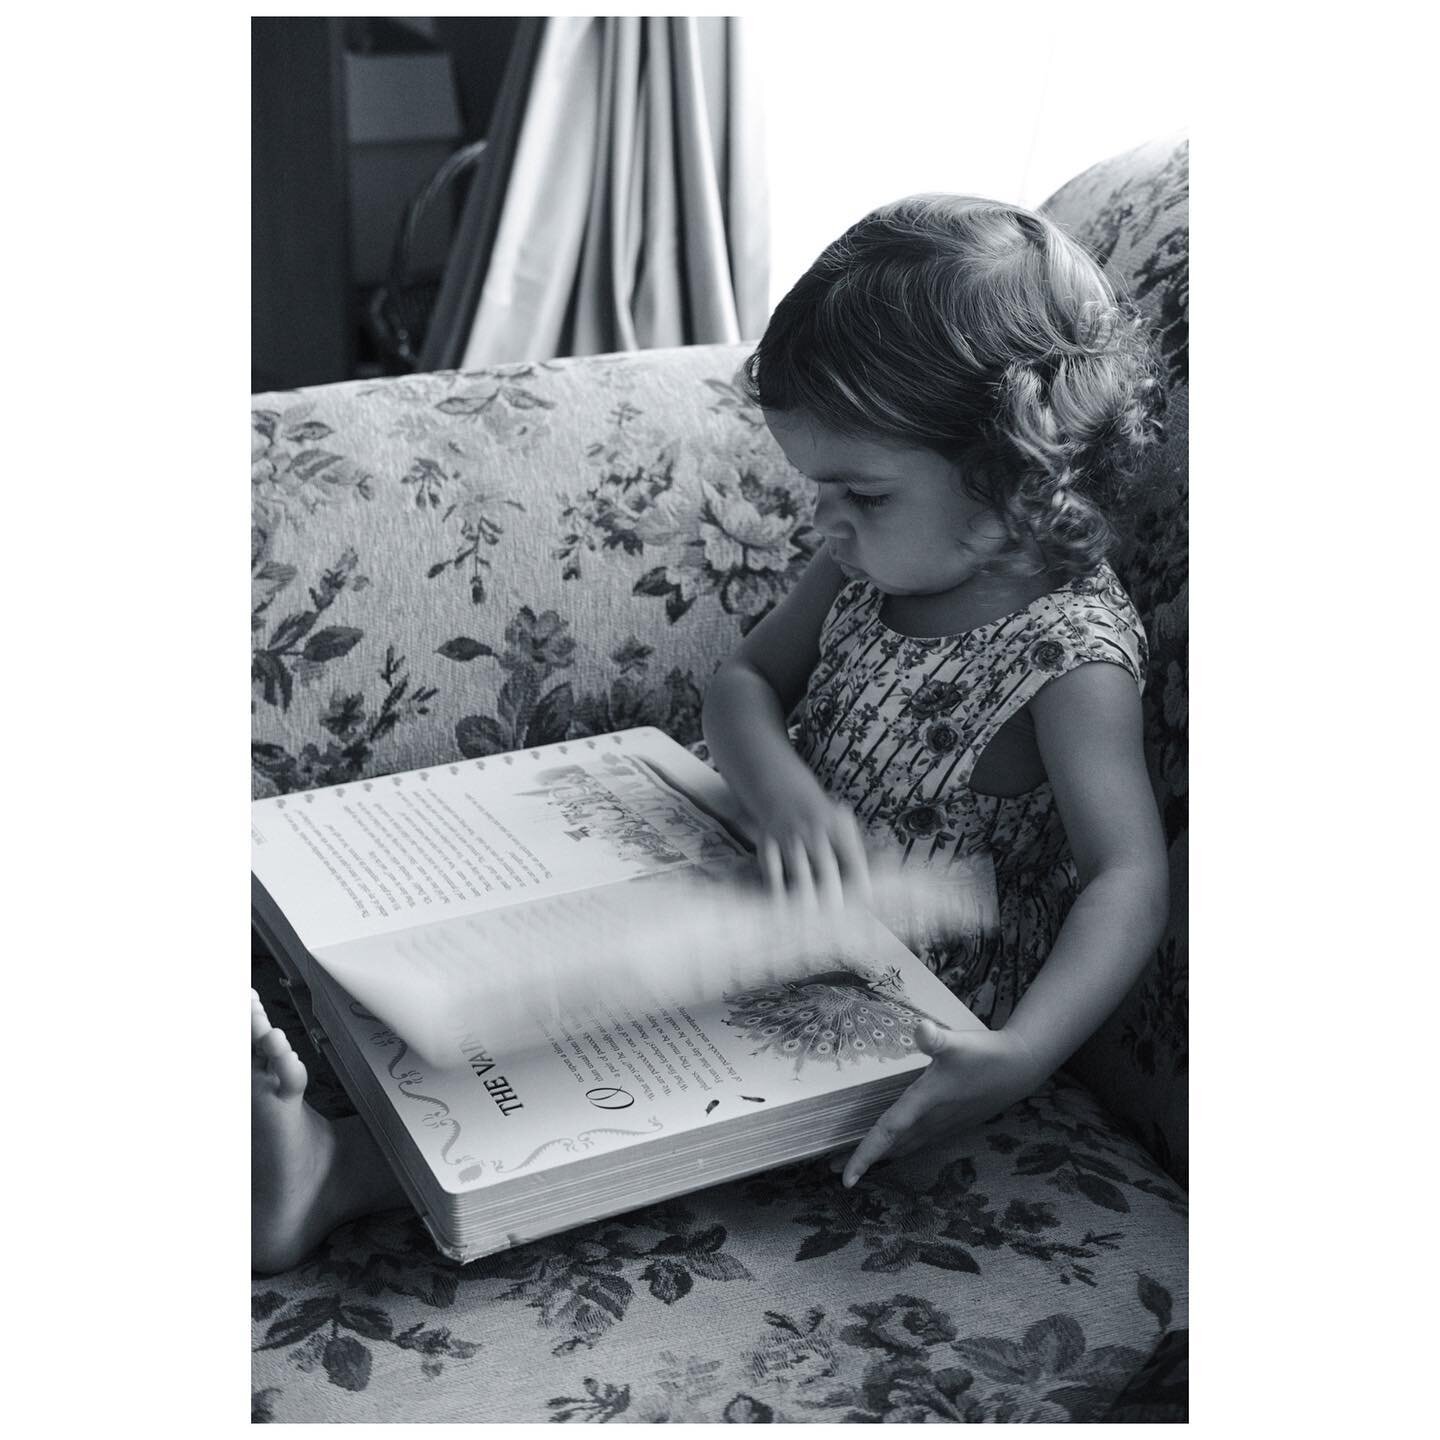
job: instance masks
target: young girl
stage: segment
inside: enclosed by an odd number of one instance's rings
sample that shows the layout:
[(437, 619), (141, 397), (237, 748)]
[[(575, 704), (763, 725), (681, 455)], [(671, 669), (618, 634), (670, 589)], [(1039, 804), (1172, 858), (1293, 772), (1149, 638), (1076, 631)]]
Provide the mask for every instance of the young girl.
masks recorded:
[[(1142, 755), (1140, 698), (1147, 647), (1137, 615), (1105, 559), (1142, 451), (1153, 436), (1159, 393), (1146, 343), (1092, 260), (1042, 215), (965, 196), (918, 196), (874, 211), (827, 248), (777, 308), (745, 375), (785, 456), (818, 486), (814, 523), (825, 543), (788, 596), (751, 631), (708, 688), (703, 723), (714, 760), (748, 811), (773, 881), (803, 888), (865, 883), (867, 848), (894, 851), (903, 863), (993, 867), (999, 909), (985, 933), (924, 957), (991, 1030), (977, 1037), (921, 1025), (916, 1041), (935, 1059), (842, 1165), (849, 1186), (872, 1164), (992, 1116), (1037, 1088), (1116, 1008), (1158, 943), (1168, 904), (1164, 842)], [(793, 744), (785, 722), (800, 707)]]
[[(827, 249), (779, 305), (745, 373), (781, 450), (818, 488), (814, 523), (825, 543), (787, 597), (745, 639), (708, 688), (703, 725), (714, 759), (746, 810), (773, 884), (832, 892), (868, 884), (868, 852), (892, 851), (903, 864), (993, 866), (998, 909), (986, 932), (924, 956), (991, 1029), (977, 1036), (920, 1025), (916, 1041), (934, 1059), (842, 1166), (849, 1186), (872, 1164), (989, 1117), (1033, 1091), (1116, 1008), (1157, 944), (1167, 908), (1165, 848), (1143, 760), (1139, 701), (1146, 642), (1133, 608), (1104, 559), (1159, 397), (1145, 343), (1092, 260), (1046, 219), (1020, 208), (954, 196), (906, 199), (867, 216)], [(303, 1104), (305, 1068), (253, 999), (252, 1251), (257, 1270), (284, 1270), (345, 1219), (406, 1202), (386, 1163), (357, 1116), (334, 1125)], [(800, 707), (793, 741), (786, 721)]]

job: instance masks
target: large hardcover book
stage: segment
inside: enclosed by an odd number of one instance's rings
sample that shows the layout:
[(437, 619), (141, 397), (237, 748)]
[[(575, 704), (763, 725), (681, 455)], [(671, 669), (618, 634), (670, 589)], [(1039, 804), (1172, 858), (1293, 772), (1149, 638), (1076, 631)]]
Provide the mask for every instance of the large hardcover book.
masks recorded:
[(913, 1041), (923, 1016), (956, 1030), (984, 1027), (870, 911), (848, 909), (829, 953), (801, 945), (748, 881), (755, 868), (723, 779), (660, 731), (646, 728), (253, 802), (252, 880), (254, 922), (284, 970), (305, 988), (316, 1037), (443, 1253), (462, 1261), (671, 1196), (855, 1143), (928, 1062)]

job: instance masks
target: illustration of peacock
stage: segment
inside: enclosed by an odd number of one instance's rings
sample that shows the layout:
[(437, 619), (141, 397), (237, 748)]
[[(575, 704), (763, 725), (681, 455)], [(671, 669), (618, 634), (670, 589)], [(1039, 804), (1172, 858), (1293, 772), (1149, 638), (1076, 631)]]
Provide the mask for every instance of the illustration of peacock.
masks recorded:
[(880, 986), (876, 979), (848, 969), (838, 969), (724, 996), (730, 1011), (725, 1020), (756, 1044), (751, 1054), (772, 1053), (781, 1058), (793, 1058), (796, 1075), (809, 1062), (855, 1063), (868, 1059), (878, 1061), (904, 1058), (917, 1053), (913, 1032), (925, 1014)]

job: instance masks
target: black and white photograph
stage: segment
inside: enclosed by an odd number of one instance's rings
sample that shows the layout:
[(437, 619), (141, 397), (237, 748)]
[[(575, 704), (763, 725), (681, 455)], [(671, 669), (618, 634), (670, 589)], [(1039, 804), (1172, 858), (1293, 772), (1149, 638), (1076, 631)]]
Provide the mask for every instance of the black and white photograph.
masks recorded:
[[(253, 18), (251, 31), (252, 1419), (258, 1422), (707, 1423), (1184, 1423), (1188, 1418), (1188, 119), (1175, 72), (1070, 102), (1071, 68), (1132, 65), (1142, 49), (1069, 23), (1030, 37), (1021, 11), (967, 15), (966, 122), (954, 123), (955, 62), (880, 22), (751, 16)], [(1012, 84), (984, 60), (1031, 46), (1027, 104), (1001, 111)]]
[[(778, 2), (741, 15), (303, 15), (139, 8), (7, 17), (6, 676), (7, 1419), (18, 1434), (222, 1435), (254, 1425), (1208, 1425), (1216, 1434), (1410, 1434), (1429, 1409), (1431, 932), (1429, 336), (1426, 45), (1412, 9), (1086, 2), (807, 7)], [(247, 959), (251, 1063), (239, 1065)]]
[[(1187, 615), (1189, 134), (1184, 89), (1155, 79), (1106, 97), (1089, 123), (1067, 101), (1076, 25), (1036, 39), (1028, 107), (940, 132), (941, 72), (895, 36), (756, 15), (252, 19), (252, 1420), (552, 1423), (1183, 1423), (1188, 1417)], [(1026, 26), (1021, 14), (974, 16), (975, 50), (1015, 49)], [(964, 68), (972, 115), (1005, 89), (973, 59)]]

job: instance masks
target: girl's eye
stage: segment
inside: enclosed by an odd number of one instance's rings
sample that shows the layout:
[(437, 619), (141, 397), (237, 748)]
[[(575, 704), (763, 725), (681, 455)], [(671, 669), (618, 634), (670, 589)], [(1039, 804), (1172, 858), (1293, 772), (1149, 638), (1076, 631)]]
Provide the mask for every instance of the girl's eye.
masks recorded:
[(883, 494), (866, 494), (847, 489), (847, 498), (860, 509), (874, 509), (884, 504), (889, 497)]

